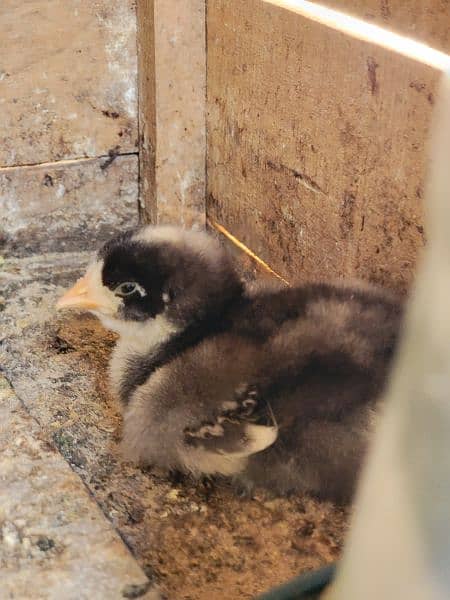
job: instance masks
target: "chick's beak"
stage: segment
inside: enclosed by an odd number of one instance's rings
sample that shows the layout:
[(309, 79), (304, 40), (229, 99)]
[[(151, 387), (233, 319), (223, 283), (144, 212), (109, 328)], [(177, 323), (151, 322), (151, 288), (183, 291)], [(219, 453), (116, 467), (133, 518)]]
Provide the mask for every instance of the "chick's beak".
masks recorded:
[(72, 288), (71, 288), (57, 301), (56, 306), (58, 309), (69, 308), (80, 308), (93, 309), (97, 308), (97, 303), (89, 292), (89, 283), (88, 276), (86, 275), (79, 279)]
[(89, 269), (85, 275), (81, 278), (57, 301), (56, 306), (57, 309), (75, 308), (89, 310), (96, 310), (103, 313), (112, 314), (117, 310), (117, 303), (115, 298), (112, 293), (99, 283), (96, 279), (94, 270)]

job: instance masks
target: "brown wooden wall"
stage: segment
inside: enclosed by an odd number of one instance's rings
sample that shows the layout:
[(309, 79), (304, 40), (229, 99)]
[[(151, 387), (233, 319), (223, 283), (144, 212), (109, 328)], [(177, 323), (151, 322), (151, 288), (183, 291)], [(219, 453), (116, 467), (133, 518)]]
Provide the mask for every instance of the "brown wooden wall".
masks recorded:
[[(418, 251), (424, 243), (423, 218), (423, 189), (427, 133), (433, 107), (438, 71), (370, 43), (359, 41), (304, 17), (260, 0), (207, 0), (207, 216), (230, 231), (288, 280), (356, 275), (404, 292), (413, 274)], [(416, 30), (420, 40), (450, 52), (448, 1), (401, 2), (366, 0), (353, 10), (358, 15), (408, 34)], [(328, 4), (345, 11), (351, 3), (328, 0)]]

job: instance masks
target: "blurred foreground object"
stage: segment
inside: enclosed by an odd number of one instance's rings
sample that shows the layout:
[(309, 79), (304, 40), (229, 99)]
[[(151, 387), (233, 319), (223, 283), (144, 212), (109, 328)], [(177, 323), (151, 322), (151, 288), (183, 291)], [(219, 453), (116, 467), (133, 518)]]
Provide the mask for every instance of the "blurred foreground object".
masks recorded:
[(427, 204), (428, 213), (427, 230), (429, 242), (417, 275), (416, 284), (406, 317), (405, 330), (387, 394), (386, 408), (357, 498), (353, 522), (342, 564), (333, 586), (325, 595), (326, 600), (392, 600), (396, 599), (421, 600), (447, 600), (450, 596), (450, 283), (450, 70), (443, 77), (431, 141)]

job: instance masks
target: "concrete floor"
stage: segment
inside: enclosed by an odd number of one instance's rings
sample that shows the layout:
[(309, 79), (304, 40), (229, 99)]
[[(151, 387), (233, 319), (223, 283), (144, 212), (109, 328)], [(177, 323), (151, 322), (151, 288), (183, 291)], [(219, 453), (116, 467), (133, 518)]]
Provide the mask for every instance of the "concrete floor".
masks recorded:
[(2, 378), (0, 402), (0, 481), (0, 570), (5, 598), (95, 598), (152, 597), (154, 581), (170, 599), (188, 600), (249, 598), (300, 573), (338, 558), (347, 521), (345, 511), (307, 498), (273, 499), (262, 492), (251, 498), (238, 498), (224, 482), (207, 486), (139, 469), (120, 460), (120, 418), (118, 408), (107, 393), (106, 367), (113, 340), (92, 316), (54, 313), (54, 303), (59, 294), (79, 276), (89, 257), (87, 253), (66, 252), (8, 259), (2, 264), (0, 310), (1, 328), (0, 365), (13, 390)]
[(0, 301), (2, 327), (1, 364), (10, 379), (15, 381), (24, 402), (18, 397), (4, 376), (0, 376), (0, 546), (1, 598), (33, 599), (128, 598), (157, 598), (158, 594), (151, 590), (153, 586), (111, 523), (100, 509), (95, 499), (73, 468), (77, 462), (75, 451), (70, 455), (70, 436), (67, 432), (66, 406), (75, 398), (57, 406), (58, 392), (64, 377), (57, 366), (49, 362), (45, 352), (61, 352), (61, 347), (52, 347), (56, 339), (52, 326), (46, 327), (52, 315), (53, 292), (62, 272), (72, 275), (71, 262), (78, 268), (86, 257), (67, 255), (59, 265), (52, 256), (11, 261), (4, 268), (1, 278), (4, 295)]

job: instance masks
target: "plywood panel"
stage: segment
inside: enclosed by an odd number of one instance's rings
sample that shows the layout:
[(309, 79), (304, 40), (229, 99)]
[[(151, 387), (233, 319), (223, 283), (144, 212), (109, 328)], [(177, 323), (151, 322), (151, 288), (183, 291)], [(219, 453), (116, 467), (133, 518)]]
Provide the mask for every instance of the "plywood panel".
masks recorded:
[(368, 22), (387, 28), (450, 54), (450, 0), (361, 0), (357, 2), (349, 0), (321, 0), (320, 4), (326, 5), (332, 8), (363, 19)]
[(54, 0), (50, 2), (43, 0), (3, 0), (0, 4), (0, 128), (1, 132), (0, 155), (0, 166), (30, 164), (76, 157), (106, 155), (110, 149), (115, 148), (122, 152), (135, 151), (137, 143), (136, 112), (136, 78), (135, 11), (133, 0)]
[(8, 168), (0, 170), (0, 253), (16, 256), (23, 256), (32, 253), (94, 250), (120, 228), (135, 226), (137, 219), (137, 156), (122, 156), (115, 159), (90, 159), (31, 167)]
[(208, 214), (224, 225), (287, 279), (358, 276), (383, 283), (397, 290), (405, 290), (412, 276), (418, 250), (423, 245), (422, 202), (426, 136), (434, 100), (434, 90), (438, 75), (430, 68), (367, 43), (356, 40), (285, 10), (257, 0), (209, 0), (208, 5)]

